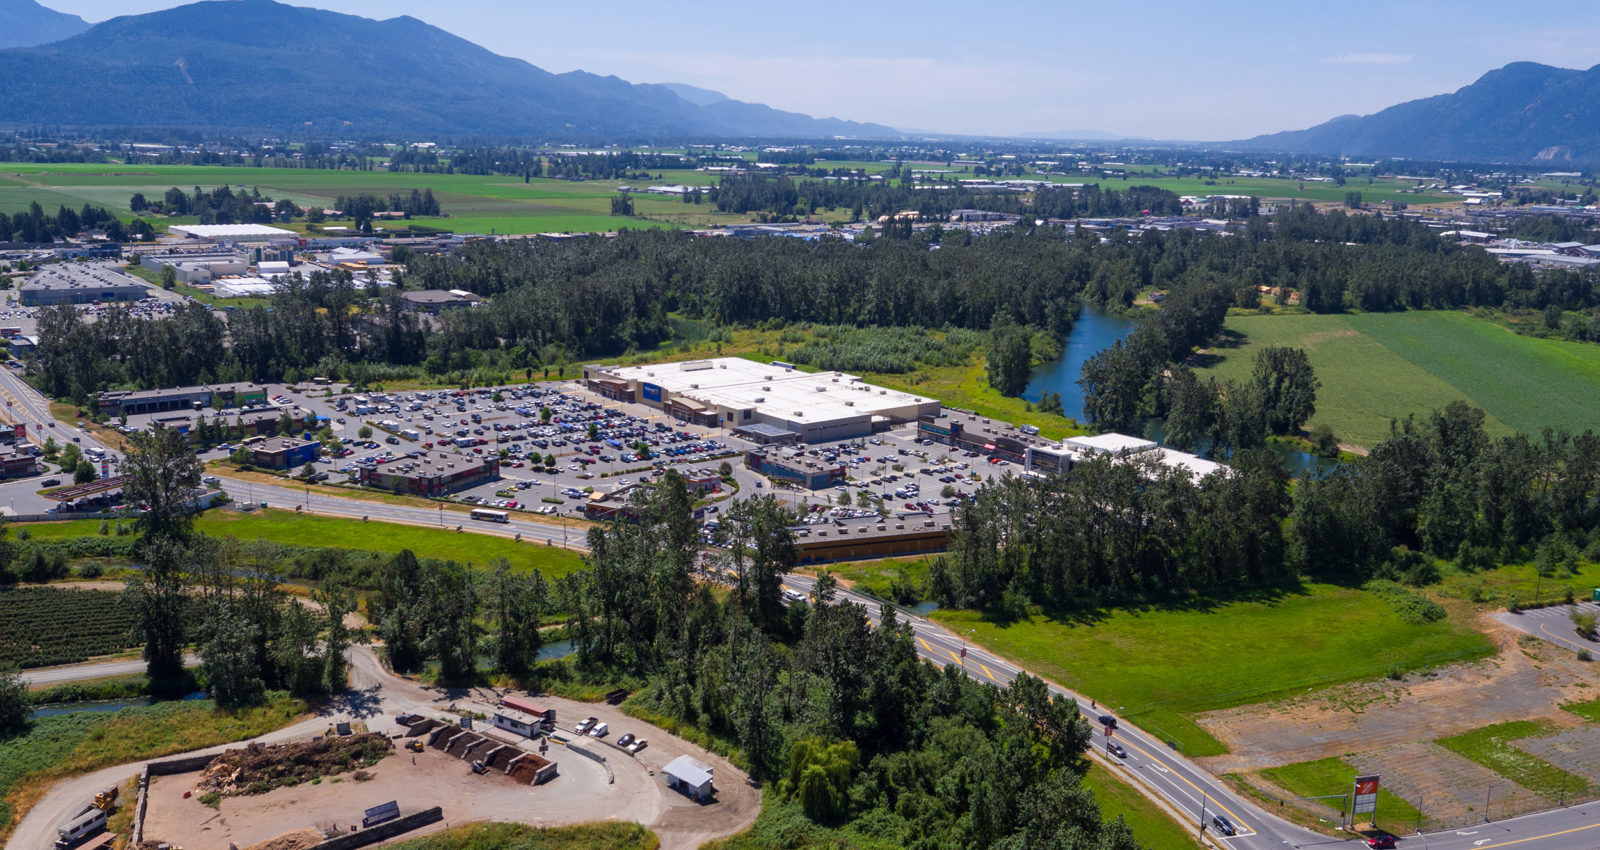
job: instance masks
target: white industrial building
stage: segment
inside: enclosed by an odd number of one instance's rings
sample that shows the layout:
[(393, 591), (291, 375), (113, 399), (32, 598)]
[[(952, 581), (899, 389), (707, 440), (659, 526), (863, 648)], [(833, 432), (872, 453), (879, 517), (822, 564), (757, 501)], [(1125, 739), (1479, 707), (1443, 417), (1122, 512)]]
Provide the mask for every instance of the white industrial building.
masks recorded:
[(267, 242), (281, 240), (296, 240), (301, 235), (291, 230), (263, 225), (247, 224), (198, 225), (172, 225), (168, 227), (168, 234), (206, 242)]
[(937, 400), (868, 384), (859, 377), (840, 372), (803, 372), (789, 364), (774, 361), (766, 364), (732, 357), (643, 366), (621, 367), (586, 366), (583, 374), (589, 387), (607, 397), (654, 406), (679, 420), (703, 425), (736, 428), (761, 424), (791, 432), (804, 442), (821, 442), (863, 436), (926, 416), (938, 416), (941, 406)]
[(1046, 473), (1066, 471), (1077, 462), (1096, 455), (1111, 455), (1123, 458), (1147, 458), (1172, 468), (1187, 469), (1197, 480), (1225, 468), (1223, 464), (1169, 448), (1162, 447), (1154, 441), (1115, 433), (1066, 438), (1060, 445), (1027, 448), (1023, 466), (1027, 472)]

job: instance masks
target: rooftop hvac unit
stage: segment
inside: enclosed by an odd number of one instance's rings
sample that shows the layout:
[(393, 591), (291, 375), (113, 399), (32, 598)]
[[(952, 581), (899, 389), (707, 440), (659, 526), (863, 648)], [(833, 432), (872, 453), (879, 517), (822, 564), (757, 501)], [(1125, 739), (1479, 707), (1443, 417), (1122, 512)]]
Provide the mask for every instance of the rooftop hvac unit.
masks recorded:
[(845, 406), (853, 407), (855, 405), (854, 404), (853, 400), (847, 400), (844, 402)]
[(760, 404), (765, 402), (766, 400), (764, 396), (760, 397), (753, 398), (754, 403)]
[(827, 387), (823, 386), (817, 386), (813, 388), (815, 392), (826, 392)]
[(701, 388), (699, 384), (695, 383), (690, 385), (691, 389), (697, 389)]

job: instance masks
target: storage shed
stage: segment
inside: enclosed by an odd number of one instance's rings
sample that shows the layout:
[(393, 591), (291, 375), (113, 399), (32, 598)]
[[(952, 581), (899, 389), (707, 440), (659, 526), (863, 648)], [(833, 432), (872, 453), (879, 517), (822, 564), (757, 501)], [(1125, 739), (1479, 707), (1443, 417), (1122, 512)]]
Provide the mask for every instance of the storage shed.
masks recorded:
[(663, 771), (667, 778), (668, 787), (677, 790), (698, 801), (709, 801), (714, 795), (712, 768), (688, 756), (681, 756), (666, 765)]

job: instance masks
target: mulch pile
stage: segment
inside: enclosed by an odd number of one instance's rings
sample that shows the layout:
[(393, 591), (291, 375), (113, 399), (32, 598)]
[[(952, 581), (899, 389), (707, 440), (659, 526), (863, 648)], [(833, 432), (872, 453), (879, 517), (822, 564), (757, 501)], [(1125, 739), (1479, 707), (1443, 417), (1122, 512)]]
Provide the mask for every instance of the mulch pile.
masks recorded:
[(517, 763), (508, 775), (519, 783), (532, 784), (539, 770), (548, 765), (549, 761), (535, 754), (531, 754)]
[(383, 735), (370, 733), (343, 737), (322, 737), (309, 742), (274, 745), (251, 744), (244, 748), (224, 751), (203, 771), (196, 787), (199, 793), (216, 792), (225, 796), (266, 793), (274, 788), (371, 766), (394, 752), (392, 743)]

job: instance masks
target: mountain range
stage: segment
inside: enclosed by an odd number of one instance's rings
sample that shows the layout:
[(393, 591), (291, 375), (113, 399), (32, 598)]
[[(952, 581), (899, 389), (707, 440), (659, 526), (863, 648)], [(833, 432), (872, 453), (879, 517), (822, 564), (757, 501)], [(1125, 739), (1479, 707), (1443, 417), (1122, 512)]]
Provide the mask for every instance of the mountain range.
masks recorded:
[(50, 9), (30, 0), (0, 0), (0, 48), (25, 47), (43, 44), (67, 38), (87, 30), (91, 26), (80, 17)]
[(0, 50), (0, 124), (119, 127), (182, 127), (218, 131), (261, 131), (326, 136), (377, 134), (591, 138), (726, 137), (813, 138), (899, 138), (891, 127), (781, 111), (688, 86), (639, 84), (580, 71), (554, 74), (519, 59), (504, 57), (407, 15), (382, 21), (263, 0), (209, 0), (152, 13), (114, 18), (52, 43)]
[(1473, 83), (1454, 92), (1402, 103), (1368, 116), (1344, 115), (1305, 130), (1276, 133), (1225, 144), (1243, 150), (1441, 160), (1529, 162), (1600, 162), (1600, 65), (1586, 70), (1564, 69), (1531, 62), (1516, 62), (1486, 73)]

